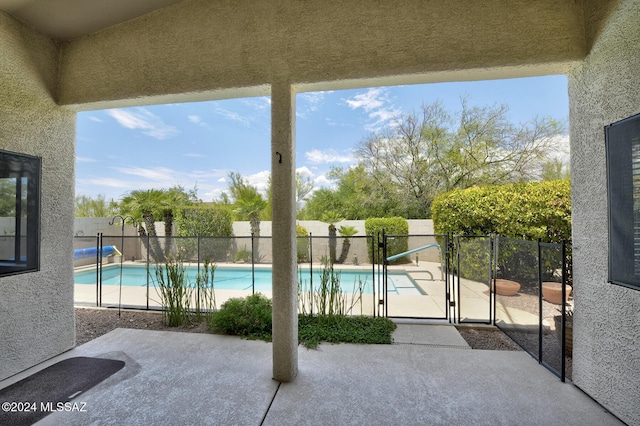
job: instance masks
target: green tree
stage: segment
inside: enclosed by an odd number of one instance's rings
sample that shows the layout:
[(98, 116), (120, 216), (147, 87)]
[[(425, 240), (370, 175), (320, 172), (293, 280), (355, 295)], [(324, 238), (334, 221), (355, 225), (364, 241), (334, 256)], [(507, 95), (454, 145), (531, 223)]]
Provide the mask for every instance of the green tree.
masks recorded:
[(393, 201), (404, 210), (402, 217), (421, 218), (429, 217), (430, 206), (435, 196), (453, 189), (482, 185), (509, 183), (534, 180), (538, 178), (539, 170), (555, 146), (554, 138), (563, 132), (563, 125), (555, 120), (547, 118), (535, 118), (531, 122), (518, 125), (513, 124), (508, 120), (508, 106), (471, 106), (467, 98), (463, 98), (460, 111), (455, 117), (446, 112), (440, 102), (422, 106), (421, 114), (412, 113), (399, 118), (395, 124), (363, 140), (357, 148), (356, 153), (367, 173), (375, 181), (377, 195)]
[[(268, 203), (258, 191), (256, 187), (251, 185), (237, 172), (231, 172), (228, 176), (230, 180), (229, 187), (229, 191), (234, 201), (235, 208), (234, 211), (239, 220), (249, 220), (251, 233), (255, 237), (260, 237), (260, 227), (261, 215), (268, 205)], [(252, 237), (252, 248), (251, 253), (253, 262), (261, 258), (257, 248), (253, 246), (254, 240)]]
[(552, 180), (567, 179), (571, 176), (567, 166), (558, 158), (554, 158), (547, 161), (542, 164), (541, 180), (545, 181)]
[(327, 211), (322, 215), (321, 221), (329, 224), (328, 228), (329, 242), (329, 260), (331, 264), (336, 263), (337, 237), (336, 228), (335, 223), (344, 220), (338, 211)]
[(17, 183), (15, 178), (0, 178), (0, 217), (15, 217), (16, 213), (16, 187)]
[(75, 196), (75, 217), (112, 217), (116, 215), (118, 211), (118, 203), (114, 200), (107, 201), (104, 195), (100, 194), (94, 198), (84, 195)]
[(350, 248), (350, 238), (358, 233), (358, 232), (354, 226), (342, 226), (338, 229), (338, 233), (343, 237), (343, 243), (340, 257), (336, 261), (336, 263), (341, 264), (345, 262), (348, 257), (348, 255)]
[(228, 175), (230, 180), (229, 187), (229, 191), (234, 201), (236, 207), (235, 212), (240, 220), (249, 220), (251, 232), (256, 237), (260, 237), (260, 216), (262, 212), (267, 206), (267, 202), (258, 191), (256, 187), (251, 185), (237, 172), (232, 172)]
[[(141, 239), (153, 258), (161, 263), (169, 253), (172, 245), (174, 211), (195, 201), (195, 191), (187, 192), (180, 186), (175, 186), (169, 189), (133, 190), (123, 198), (120, 204), (120, 215), (128, 215), (134, 218), (138, 225), (138, 233), (140, 237), (149, 236), (150, 246), (146, 245), (146, 238)], [(157, 220), (163, 220), (165, 224), (165, 248), (163, 249), (154, 226)]]
[(396, 200), (390, 198), (382, 192), (362, 165), (346, 169), (334, 168), (326, 176), (335, 183), (335, 188), (322, 188), (315, 191), (308, 199), (299, 217), (310, 220), (320, 220), (325, 211), (338, 211), (343, 218), (355, 220), (371, 217), (397, 216), (399, 207)]

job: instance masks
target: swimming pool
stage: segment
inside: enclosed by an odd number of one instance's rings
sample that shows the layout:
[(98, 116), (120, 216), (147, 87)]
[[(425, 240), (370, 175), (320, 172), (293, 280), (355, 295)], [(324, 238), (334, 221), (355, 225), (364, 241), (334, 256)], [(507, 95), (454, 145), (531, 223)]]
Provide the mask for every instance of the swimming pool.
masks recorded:
[[(214, 284), (216, 289), (247, 290), (252, 290), (252, 272), (250, 267), (230, 267), (218, 266), (215, 271), (215, 277)], [(352, 292), (361, 280), (364, 284), (364, 293), (371, 294), (373, 278), (370, 270), (341, 270), (336, 272), (340, 277), (341, 288), (346, 292)], [(388, 272), (388, 294), (417, 295), (422, 293), (406, 273)], [(147, 286), (147, 271), (144, 265), (122, 265), (122, 286)], [(255, 291), (272, 291), (272, 278), (271, 269), (255, 268)], [(102, 285), (120, 285), (120, 265), (110, 265), (103, 267), (102, 280)], [(74, 284), (96, 285), (96, 273), (95, 269), (74, 272)], [(195, 283), (197, 272), (197, 267), (185, 267), (185, 275), (187, 282)], [(309, 269), (302, 269), (300, 275), (305, 289), (309, 287), (310, 278)], [(316, 289), (320, 283), (321, 269), (313, 270), (313, 284)], [(152, 266), (149, 275), (149, 285), (154, 286), (156, 281), (155, 270)]]

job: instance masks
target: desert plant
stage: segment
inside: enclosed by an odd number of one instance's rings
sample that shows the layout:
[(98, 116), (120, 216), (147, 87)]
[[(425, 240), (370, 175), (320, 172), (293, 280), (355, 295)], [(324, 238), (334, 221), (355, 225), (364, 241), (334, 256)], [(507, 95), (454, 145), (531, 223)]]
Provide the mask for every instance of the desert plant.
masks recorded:
[(336, 261), (336, 263), (341, 264), (345, 262), (348, 256), (349, 251), (351, 243), (349, 238), (351, 237), (358, 233), (358, 232), (354, 226), (342, 226), (338, 229), (338, 233), (343, 237), (343, 243), (340, 257)]
[(196, 280), (196, 284), (197, 294), (195, 306), (195, 315), (198, 322), (205, 320), (209, 323), (216, 309), (216, 300), (214, 282), (216, 265), (210, 263), (209, 259), (205, 259), (203, 266), (199, 271)]
[(355, 281), (350, 292), (345, 291), (340, 281), (340, 274), (334, 271), (333, 265), (329, 262), (325, 262), (320, 275), (320, 282), (313, 287), (311, 285), (307, 286), (301, 269), (298, 273), (298, 300), (299, 312), (303, 315), (317, 315), (321, 317), (331, 317), (341, 315), (351, 315), (358, 304), (360, 305), (360, 312), (362, 315), (362, 295), (366, 286), (366, 281), (359, 279)]
[(342, 220), (342, 216), (338, 212), (334, 211), (328, 211), (322, 214), (321, 221), (329, 224), (328, 228), (329, 244), (329, 259), (331, 263), (334, 263), (336, 260), (337, 236), (335, 223)]
[(164, 264), (157, 264), (155, 268), (155, 273), (157, 284), (155, 287), (159, 295), (161, 304), (163, 311), (163, 321), (169, 326), (180, 326), (189, 322), (191, 318), (190, 303), (192, 291), (185, 279), (185, 269), (182, 262), (171, 257), (166, 257)]
[(242, 298), (232, 298), (223, 303), (219, 311), (212, 316), (208, 326), (215, 331), (255, 339), (271, 340), (272, 322), (272, 307), (271, 300), (258, 293)]
[(237, 262), (249, 262), (251, 259), (251, 251), (247, 249), (245, 244), (242, 249), (237, 251), (233, 259)]

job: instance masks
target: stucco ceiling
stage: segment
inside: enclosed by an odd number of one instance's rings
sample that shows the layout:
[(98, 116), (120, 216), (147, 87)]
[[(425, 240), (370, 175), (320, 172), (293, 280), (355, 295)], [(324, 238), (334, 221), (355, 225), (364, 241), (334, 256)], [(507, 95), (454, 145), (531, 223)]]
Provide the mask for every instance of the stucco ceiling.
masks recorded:
[(178, 2), (182, 0), (0, 0), (0, 9), (11, 15), (15, 18), (33, 27), (42, 33), (54, 39), (63, 41), (83, 36), (137, 17)]

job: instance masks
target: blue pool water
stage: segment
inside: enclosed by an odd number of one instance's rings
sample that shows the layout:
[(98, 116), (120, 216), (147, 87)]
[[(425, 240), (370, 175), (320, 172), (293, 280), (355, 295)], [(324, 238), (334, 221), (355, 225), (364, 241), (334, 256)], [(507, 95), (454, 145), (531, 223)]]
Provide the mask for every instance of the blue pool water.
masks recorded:
[[(252, 286), (252, 272), (250, 268), (224, 267), (216, 267), (214, 285), (216, 289), (251, 290)], [(346, 292), (353, 292), (357, 287), (360, 280), (364, 283), (364, 293), (372, 293), (372, 284), (373, 280), (371, 271), (342, 270), (338, 272), (342, 289)], [(421, 294), (409, 276), (404, 273), (390, 273), (388, 275), (388, 292), (395, 294)], [(145, 266), (123, 265), (122, 270), (122, 286), (147, 286), (147, 271)], [(271, 291), (272, 287), (271, 269), (255, 268), (255, 291)], [(120, 285), (120, 265), (111, 265), (103, 267), (102, 281), (103, 285)], [(96, 284), (96, 274), (95, 269), (75, 272), (74, 284)], [(185, 273), (187, 282), (195, 283), (197, 272), (197, 267), (187, 267)], [(302, 270), (300, 276), (304, 286), (308, 290), (310, 279), (309, 270)], [(313, 284), (316, 289), (320, 283), (321, 270), (314, 270)], [(154, 286), (156, 281), (155, 268), (151, 267), (149, 277), (149, 285)]]

